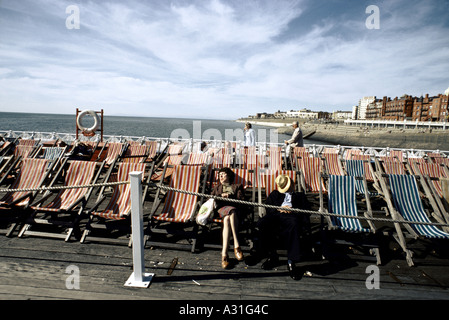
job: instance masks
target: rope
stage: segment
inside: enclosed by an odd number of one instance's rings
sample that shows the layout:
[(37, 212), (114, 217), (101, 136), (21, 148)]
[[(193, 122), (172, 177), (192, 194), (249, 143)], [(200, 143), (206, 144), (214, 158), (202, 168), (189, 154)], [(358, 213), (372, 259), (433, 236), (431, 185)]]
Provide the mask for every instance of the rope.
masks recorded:
[[(391, 223), (412, 224), (431, 225), (445, 227), (449, 227), (449, 224), (439, 223), (398, 220), (383, 218), (360, 216), (351, 216), (326, 212), (284, 207), (278, 206), (235, 199), (226, 198), (195, 192), (178, 189), (153, 183), (148, 183), (148, 186), (153, 186), (165, 190), (177, 192), (200, 197), (211, 198), (217, 200), (246, 205), (286, 211), (334, 217), (338, 217), (352, 219), (366, 220)], [(10, 189), (0, 188), (0, 192), (24, 192), (45, 191), (69, 189), (84, 188), (89, 188), (107, 186), (112, 186), (130, 184), (129, 180), (128, 181), (118, 182), (101, 183), (82, 185), (62, 186), (34, 188)]]

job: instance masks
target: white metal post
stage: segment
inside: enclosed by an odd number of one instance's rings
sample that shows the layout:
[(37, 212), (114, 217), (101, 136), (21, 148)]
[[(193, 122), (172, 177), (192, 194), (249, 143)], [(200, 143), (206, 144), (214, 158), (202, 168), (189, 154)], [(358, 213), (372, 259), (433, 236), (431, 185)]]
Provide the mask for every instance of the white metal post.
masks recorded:
[(144, 256), (143, 229), (143, 219), (142, 196), (142, 186), (141, 184), (143, 172), (130, 172), (130, 179), (131, 203), (132, 240), (133, 262), (133, 272), (125, 284), (125, 286), (147, 288), (150, 283), (154, 274), (150, 273), (144, 273), (145, 269)]

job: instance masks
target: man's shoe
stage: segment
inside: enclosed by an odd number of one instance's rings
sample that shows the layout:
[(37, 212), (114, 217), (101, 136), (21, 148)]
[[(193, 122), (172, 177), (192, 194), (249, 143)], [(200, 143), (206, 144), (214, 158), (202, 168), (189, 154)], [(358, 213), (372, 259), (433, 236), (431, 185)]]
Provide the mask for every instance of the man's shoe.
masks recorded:
[(261, 268), (265, 270), (270, 270), (277, 266), (279, 264), (279, 260), (278, 257), (269, 257), (267, 260), (262, 263)]
[(223, 269), (227, 269), (229, 266), (228, 256), (222, 256), (222, 267)]
[(301, 268), (297, 268), (294, 262), (288, 259), (287, 266), (290, 277), (294, 280), (300, 280), (302, 277), (302, 273)]

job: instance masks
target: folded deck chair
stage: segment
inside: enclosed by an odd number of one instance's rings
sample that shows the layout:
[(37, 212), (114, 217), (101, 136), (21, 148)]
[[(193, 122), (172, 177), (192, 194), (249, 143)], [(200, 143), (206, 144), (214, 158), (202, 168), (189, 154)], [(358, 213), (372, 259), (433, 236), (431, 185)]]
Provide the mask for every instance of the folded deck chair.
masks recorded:
[[(150, 222), (146, 230), (145, 243), (152, 238), (153, 233), (168, 232), (171, 223), (182, 224), (186, 226), (193, 224), (193, 231), (183, 233), (188, 236), (191, 243), (190, 248), (193, 253), (196, 247), (198, 226), (195, 222), (195, 215), (199, 206), (203, 202), (195, 195), (187, 194), (171, 190), (167, 191), (164, 197), (165, 198), (161, 212), (157, 212), (161, 202), (160, 196), (161, 194), (161, 188), (158, 188), (153, 204), (150, 216)], [(183, 165), (177, 165), (170, 181), (169, 187), (190, 192), (200, 192), (204, 193), (205, 187), (207, 167), (203, 174), (204, 167), (193, 165), (189, 166)], [(173, 244), (177, 247), (185, 247), (181, 244)], [(164, 224), (169, 228), (163, 229)], [(159, 183), (162, 187), (163, 180)], [(201, 179), (202, 172), (204, 177)]]
[[(21, 168), (17, 177), (9, 189), (33, 189), (40, 188), (48, 176), (50, 172), (47, 168), (50, 163), (49, 160), (43, 159), (24, 159), (21, 164)], [(24, 209), (28, 207), (38, 192), (39, 191), (14, 191), (10, 192), (7, 192), (0, 201), (0, 209), (10, 209), (20, 207)], [(15, 216), (8, 220), (14, 221), (6, 233), (8, 237), (15, 229), (18, 222), (23, 221), (24, 216)], [(23, 212), (19, 213), (23, 215)]]
[[(92, 187), (83, 187), (81, 188), (75, 188), (63, 189), (57, 193), (49, 203), (43, 204), (53, 195), (49, 192), (31, 206), (34, 211), (31, 217), (27, 220), (26, 224), (19, 233), (19, 237), (26, 235), (32, 235), (50, 237), (63, 238), (68, 242), (73, 233), (78, 226), (84, 206), (85, 206), (92, 192)], [(92, 161), (72, 161), (67, 170), (65, 177), (64, 186), (79, 186), (88, 185), (96, 182), (104, 165), (103, 161), (95, 174), (97, 163)], [(31, 227), (42, 224), (62, 225), (68, 227), (67, 235), (52, 233), (42, 232), (35, 230), (30, 230)]]
[[(98, 209), (100, 205), (107, 197), (102, 193), (93, 208), (89, 210), (89, 220), (80, 242), (83, 243), (92, 230), (97, 227), (105, 226), (105, 221), (109, 221), (113, 220), (116, 221), (128, 219), (131, 212), (131, 195), (130, 184), (121, 184), (114, 186), (112, 194), (109, 198), (109, 201), (105, 207), (100, 210)], [(125, 163), (118, 163), (117, 177), (113, 180), (117, 182), (129, 181), (129, 174), (135, 171), (144, 173), (146, 169), (146, 163)], [(130, 234), (130, 223), (126, 227)], [(142, 174), (142, 179), (145, 177)]]
[[(405, 240), (406, 236), (411, 237), (416, 239), (420, 236), (431, 239), (449, 239), (449, 234), (443, 231), (434, 225), (412, 223), (417, 222), (431, 223), (424, 209), (422, 201), (420, 197), (417, 182), (415, 177), (411, 175), (402, 175), (392, 174), (387, 176), (389, 182), (391, 193), (391, 199), (385, 180), (381, 176), (382, 187), (386, 196), (388, 207), (394, 220), (401, 220), (408, 223), (394, 222), (396, 233), (395, 238), (398, 242), (406, 254), (406, 258), (409, 266), (413, 266), (412, 253), (408, 248)], [(403, 230), (407, 230), (408, 234), (404, 234)]]
[[(349, 218), (337, 216), (325, 216), (330, 230), (340, 230), (346, 233), (374, 234), (376, 231), (373, 221), (367, 220), (368, 227), (364, 227), (360, 221), (357, 203), (356, 188), (356, 178), (353, 176), (330, 175), (328, 181), (328, 208), (327, 213), (331, 213), (335, 214), (348, 216)], [(357, 244), (361, 246), (366, 246), (370, 249), (370, 253), (376, 256), (377, 264), (381, 264), (379, 249), (378, 240), (368, 239), (361, 239), (360, 237), (353, 239), (356, 241), (348, 242), (346, 241), (343, 243), (352, 245)], [(371, 207), (369, 197), (365, 192), (365, 199), (367, 207), (364, 216), (369, 218), (372, 217)], [(362, 177), (362, 183), (366, 184), (366, 180)]]

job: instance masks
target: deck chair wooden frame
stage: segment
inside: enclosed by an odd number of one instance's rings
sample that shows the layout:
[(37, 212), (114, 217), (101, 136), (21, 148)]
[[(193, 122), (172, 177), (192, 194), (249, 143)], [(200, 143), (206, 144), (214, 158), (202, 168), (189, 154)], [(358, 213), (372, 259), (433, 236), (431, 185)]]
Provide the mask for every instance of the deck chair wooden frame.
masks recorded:
[[(165, 192), (160, 188), (157, 189), (144, 238), (144, 244), (150, 242), (154, 245), (163, 245), (176, 248), (189, 248), (191, 252), (195, 252), (197, 248), (198, 236), (198, 226), (195, 220), (196, 213), (203, 202), (203, 197), (199, 197), (192, 195), (170, 190)], [(204, 193), (207, 179), (208, 166), (182, 165), (177, 165), (170, 181), (169, 187), (187, 191)], [(153, 242), (156, 235), (161, 233), (168, 235), (182, 235), (184, 240), (185, 238), (190, 244), (176, 243), (164, 241)], [(164, 180), (160, 179), (159, 186), (163, 186)], [(163, 174), (169, 165), (166, 163)], [(159, 209), (162, 204), (161, 211)]]
[[(373, 217), (369, 193), (365, 192), (363, 196), (366, 204), (366, 210), (363, 211), (359, 210), (357, 202), (356, 180), (360, 180), (367, 191), (367, 182), (364, 176), (359, 177), (351, 176), (329, 175), (327, 180), (328, 186), (328, 209), (324, 208), (323, 192), (320, 192), (320, 211), (326, 214), (331, 213), (355, 217), (359, 217), (361, 213), (367, 218)], [(322, 242), (327, 246), (329, 242), (329, 232), (331, 232), (335, 243), (351, 246), (359, 246), (369, 248), (369, 253), (375, 257), (377, 265), (381, 265), (380, 247), (375, 225), (372, 220), (366, 220), (367, 226), (363, 226), (360, 219), (355, 218), (335, 217), (324, 215), (327, 225), (328, 232), (324, 234), (325, 241)], [(336, 236), (338, 230), (341, 236)]]
[[(92, 193), (93, 187), (85, 188), (63, 189), (55, 194), (49, 191), (31, 205), (30, 206), (33, 212), (26, 222), (19, 234), (19, 238), (25, 235), (58, 238), (63, 238), (67, 243), (75, 232), (75, 236), (81, 236), (79, 228), (79, 223), (83, 215), (84, 209)], [(104, 166), (104, 162), (99, 163), (92, 161), (75, 161), (66, 161), (69, 165), (66, 172), (63, 186), (74, 186), (92, 184), (96, 184)], [(32, 230), (33, 226), (44, 225), (62, 226), (68, 229), (66, 235), (59, 233)], [(60, 174), (64, 166), (61, 167), (58, 173)], [(58, 178), (57, 174), (54, 180)]]
[[(104, 192), (101, 192), (97, 200), (93, 206), (87, 210), (88, 221), (79, 243), (85, 243), (86, 239), (90, 239), (88, 241), (116, 243), (123, 243), (123, 239), (116, 239), (109, 236), (101, 236), (93, 234), (95, 230), (101, 229), (106, 230), (109, 235), (115, 231), (125, 231), (128, 236), (132, 233), (130, 217), (131, 209), (131, 196), (129, 184), (123, 184), (114, 186), (111, 195), (107, 196)], [(118, 182), (129, 181), (129, 174), (134, 171), (143, 172), (142, 179), (143, 181), (147, 175), (147, 182), (145, 188), (143, 188), (142, 202), (144, 202), (148, 188), (148, 183), (151, 176), (152, 170), (154, 163), (150, 164), (149, 174), (146, 174), (148, 164), (144, 163), (121, 162), (117, 164), (117, 176), (113, 182)], [(124, 240), (131, 246), (131, 236)], [(102, 205), (105, 200), (109, 200), (106, 205)]]
[[(406, 238), (418, 239), (420, 237), (431, 239), (449, 239), (449, 233), (444, 232), (436, 226), (432, 225), (418, 224), (412, 222), (419, 222), (430, 223), (431, 221), (426, 213), (420, 196), (417, 182), (415, 176), (411, 175), (396, 175), (398, 174), (383, 175), (378, 173), (378, 175), (389, 210), (393, 219), (397, 221), (402, 221), (404, 223), (394, 222), (395, 231), (394, 238), (401, 247), (406, 256), (406, 260), (409, 266), (414, 266), (413, 253), (408, 247)], [(390, 188), (388, 188), (386, 181), (388, 178)]]

